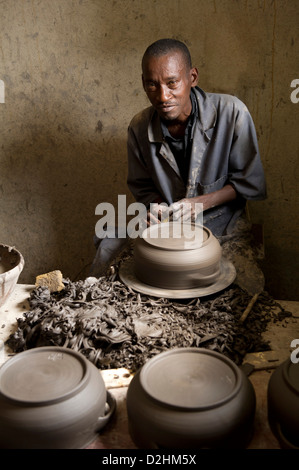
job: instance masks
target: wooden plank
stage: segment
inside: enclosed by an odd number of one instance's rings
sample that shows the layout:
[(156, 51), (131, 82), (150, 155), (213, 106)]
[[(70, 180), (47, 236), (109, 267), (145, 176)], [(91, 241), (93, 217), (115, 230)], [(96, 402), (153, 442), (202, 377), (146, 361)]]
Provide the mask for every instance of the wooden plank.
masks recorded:
[(128, 370), (124, 368), (120, 368), (116, 369), (102, 370), (101, 373), (107, 389), (109, 389), (125, 387), (129, 386), (130, 383), (134, 375)]
[(290, 358), (291, 353), (291, 349), (279, 349), (273, 351), (273, 350), (254, 353), (249, 353), (244, 357), (243, 364), (248, 363), (254, 366), (254, 370), (262, 370), (275, 368), (279, 366), (283, 362)]

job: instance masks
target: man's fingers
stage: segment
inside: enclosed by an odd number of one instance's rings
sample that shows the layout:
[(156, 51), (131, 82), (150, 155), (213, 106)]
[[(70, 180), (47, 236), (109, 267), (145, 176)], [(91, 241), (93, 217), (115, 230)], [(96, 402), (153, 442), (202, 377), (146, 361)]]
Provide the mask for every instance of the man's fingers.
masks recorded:
[(176, 221), (180, 220), (183, 221), (187, 221), (195, 218), (194, 213), (194, 211), (190, 203), (176, 203), (171, 206), (173, 210), (172, 219)]
[(160, 222), (159, 218), (154, 215), (149, 211), (147, 215), (147, 226), (149, 227), (151, 225), (155, 224), (160, 223)]
[(165, 204), (152, 204), (150, 209), (149, 212), (151, 215), (159, 221), (162, 221), (167, 219), (168, 217), (169, 219), (170, 208)]

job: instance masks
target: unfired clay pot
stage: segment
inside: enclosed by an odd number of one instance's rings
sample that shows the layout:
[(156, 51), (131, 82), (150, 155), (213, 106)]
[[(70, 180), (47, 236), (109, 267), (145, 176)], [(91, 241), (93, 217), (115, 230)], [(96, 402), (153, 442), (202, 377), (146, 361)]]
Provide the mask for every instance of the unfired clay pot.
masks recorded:
[(13, 247), (6, 245), (0, 244), (0, 307), (5, 303), (13, 291), (15, 287), (18, 280), (19, 276), (22, 271), (24, 267), (24, 261), (23, 257), (20, 252)]
[(127, 395), (127, 405), (129, 428), (132, 439), (139, 448), (151, 449), (166, 448), (171, 449), (194, 448), (245, 448), (252, 436), (255, 411), (255, 393), (252, 385), (245, 374), (229, 359), (223, 355), (210, 350), (199, 348), (178, 348), (160, 354), (149, 360), (134, 377), (130, 383)]
[(136, 239), (134, 251), (134, 268), (136, 277), (142, 282), (149, 285), (165, 289), (190, 289), (198, 287), (211, 285), (216, 281), (220, 273), (221, 248), (219, 243), (210, 230), (205, 227), (190, 225), (190, 230), (182, 229), (180, 223), (172, 222), (153, 225), (143, 232), (142, 236)]
[[(105, 384), (99, 370), (81, 354), (70, 349), (52, 346), (36, 348), (18, 354), (6, 362), (0, 369), (0, 448), (29, 449), (72, 449), (85, 447), (96, 437), (96, 433), (106, 425), (115, 410), (115, 400), (111, 394), (106, 391)], [(106, 413), (107, 401), (110, 408)]]
[(270, 378), (268, 385), (268, 420), (273, 433), (279, 441), (281, 447), (287, 449), (299, 449), (299, 362), (294, 363), (289, 359), (276, 368)]

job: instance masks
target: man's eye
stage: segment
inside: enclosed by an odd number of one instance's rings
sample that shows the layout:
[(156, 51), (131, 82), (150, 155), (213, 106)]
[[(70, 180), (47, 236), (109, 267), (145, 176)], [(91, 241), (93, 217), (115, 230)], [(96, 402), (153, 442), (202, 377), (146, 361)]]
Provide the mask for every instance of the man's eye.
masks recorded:
[(149, 90), (154, 90), (156, 88), (156, 84), (154, 82), (150, 82), (146, 84), (146, 88)]
[(173, 88), (177, 86), (178, 82), (177, 80), (172, 80), (168, 82), (168, 87)]

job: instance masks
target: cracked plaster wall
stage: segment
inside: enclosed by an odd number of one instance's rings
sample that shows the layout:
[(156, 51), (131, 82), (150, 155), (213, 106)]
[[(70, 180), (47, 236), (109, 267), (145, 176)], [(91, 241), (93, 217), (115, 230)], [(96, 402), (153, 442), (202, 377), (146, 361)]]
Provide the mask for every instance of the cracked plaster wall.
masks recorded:
[(276, 298), (299, 299), (297, 266), (298, 256), (298, 133), (299, 105), (290, 101), (292, 79), (298, 78), (299, 6), (297, 0), (81, 0), (0, 0), (0, 78), (5, 86), (5, 103), (0, 103), (0, 241), (15, 246), (23, 253), (26, 264), (19, 282), (34, 283), (36, 275), (59, 268), (65, 276), (74, 280), (83, 276), (94, 255), (92, 239), (96, 222), (95, 207), (101, 202), (117, 203), (117, 194), (126, 194), (128, 204), (133, 201), (126, 187), (126, 129), (131, 117), (148, 103), (141, 86), (140, 58), (148, 44), (161, 37), (177, 37), (187, 43), (199, 72), (199, 85), (206, 90), (235, 94), (248, 105), (255, 122), (268, 185), (268, 201), (250, 204), (250, 215), (253, 221), (264, 225), (266, 259), (264, 265), (269, 290)]

